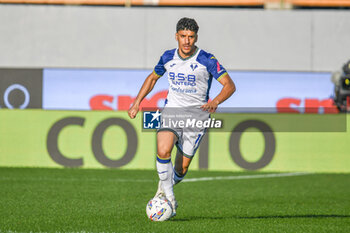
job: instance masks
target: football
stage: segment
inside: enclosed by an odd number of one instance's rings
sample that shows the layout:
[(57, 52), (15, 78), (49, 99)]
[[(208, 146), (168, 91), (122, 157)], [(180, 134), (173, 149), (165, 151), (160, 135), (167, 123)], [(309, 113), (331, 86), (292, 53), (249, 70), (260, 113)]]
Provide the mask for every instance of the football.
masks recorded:
[(164, 197), (165, 198), (154, 197), (156, 198), (153, 198), (147, 203), (146, 210), (147, 217), (153, 221), (165, 221), (171, 218), (173, 210), (172, 211), (172, 207), (170, 201)]

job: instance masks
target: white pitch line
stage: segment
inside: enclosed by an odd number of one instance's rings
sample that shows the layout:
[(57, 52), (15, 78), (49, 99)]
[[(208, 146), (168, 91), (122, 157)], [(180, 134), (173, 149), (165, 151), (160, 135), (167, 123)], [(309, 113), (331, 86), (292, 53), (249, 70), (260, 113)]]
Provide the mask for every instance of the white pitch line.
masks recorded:
[(270, 174), (254, 175), (234, 176), (227, 176), (209, 177), (193, 178), (185, 179), (181, 182), (195, 182), (204, 181), (223, 180), (231, 180), (250, 179), (258, 179), (265, 178), (284, 177), (296, 176), (309, 175), (313, 173), (303, 172), (297, 172), (295, 173), (284, 173)]
[[(67, 182), (71, 181), (72, 182), (87, 182), (85, 181), (92, 182), (122, 182), (120, 183), (128, 182), (132, 183), (157, 182), (157, 179), (122, 179), (118, 178), (114, 179), (108, 178), (109, 179), (89, 178), (85, 178), (81, 179), (75, 178), (59, 178), (37, 177), (22, 177), (18, 178), (10, 177), (0, 177), (0, 181), (40, 181)], [(230, 180), (253, 179), (269, 178), (280, 177), (285, 177), (296, 176), (309, 175), (313, 173), (301, 172), (297, 172), (295, 173), (280, 173), (268, 174), (254, 175), (232, 176), (223, 176), (211, 177), (191, 178), (185, 179), (181, 182), (197, 182), (204, 181), (225, 180)]]

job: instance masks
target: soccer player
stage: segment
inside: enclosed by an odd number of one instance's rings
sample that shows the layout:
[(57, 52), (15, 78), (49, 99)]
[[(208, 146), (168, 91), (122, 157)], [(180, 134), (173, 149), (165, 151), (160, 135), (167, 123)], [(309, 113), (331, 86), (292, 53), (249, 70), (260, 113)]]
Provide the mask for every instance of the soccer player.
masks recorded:
[[(232, 80), (224, 68), (212, 54), (206, 52), (195, 45), (198, 38), (198, 31), (199, 27), (194, 19), (186, 18), (182, 18), (177, 22), (175, 38), (178, 43), (178, 48), (170, 50), (164, 52), (154, 70), (146, 79), (128, 112), (129, 117), (133, 119), (139, 111), (139, 107), (141, 102), (153, 88), (159, 78), (167, 72), (168, 74), (169, 88), (167, 97), (162, 114), (171, 108), (184, 109), (191, 109), (191, 113), (200, 115), (207, 114), (215, 112), (219, 104), (231, 96), (235, 91), (235, 86)], [(157, 151), (156, 166), (159, 178), (160, 179), (156, 196), (165, 196), (171, 203), (173, 207), (173, 215), (176, 215), (177, 202), (173, 190), (173, 186), (181, 181), (186, 174), (192, 159), (205, 133), (205, 129), (200, 129), (192, 131), (173, 127), (162, 124), (157, 133)], [(220, 93), (210, 102), (208, 96), (211, 83), (213, 78), (220, 82), (223, 86)], [(174, 168), (171, 161), (171, 152), (175, 144), (177, 147), (177, 153)]]

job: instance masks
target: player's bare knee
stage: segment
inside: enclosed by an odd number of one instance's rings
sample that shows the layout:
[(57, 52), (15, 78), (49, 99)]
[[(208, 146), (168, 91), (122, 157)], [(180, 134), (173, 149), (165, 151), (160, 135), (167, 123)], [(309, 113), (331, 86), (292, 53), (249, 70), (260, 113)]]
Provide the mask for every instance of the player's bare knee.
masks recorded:
[(163, 148), (158, 148), (157, 151), (158, 156), (161, 158), (169, 158), (171, 155), (171, 151), (167, 150)]

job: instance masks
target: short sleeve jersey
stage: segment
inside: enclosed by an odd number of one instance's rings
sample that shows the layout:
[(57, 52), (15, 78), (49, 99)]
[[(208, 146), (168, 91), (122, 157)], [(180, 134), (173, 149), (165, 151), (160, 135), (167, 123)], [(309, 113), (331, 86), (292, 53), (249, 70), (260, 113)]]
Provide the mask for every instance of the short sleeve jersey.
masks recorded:
[(166, 107), (177, 107), (200, 106), (208, 102), (209, 96), (209, 92), (213, 78), (219, 81), (227, 73), (223, 66), (218, 61), (215, 56), (202, 50), (197, 48), (194, 54), (184, 60), (178, 53), (178, 49), (167, 50), (161, 57), (154, 69), (154, 73), (159, 76), (163, 76), (167, 71), (169, 86), (168, 95), (165, 103)]

